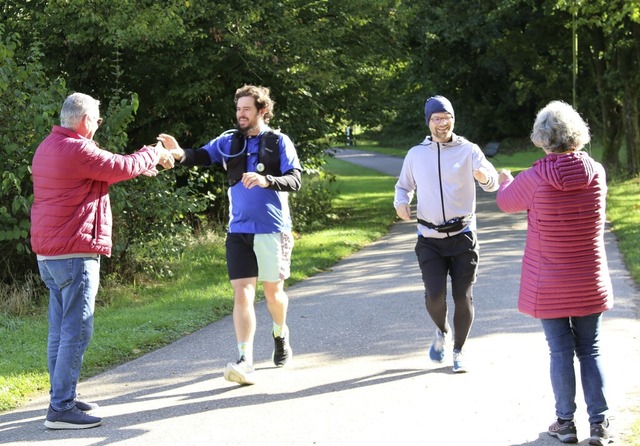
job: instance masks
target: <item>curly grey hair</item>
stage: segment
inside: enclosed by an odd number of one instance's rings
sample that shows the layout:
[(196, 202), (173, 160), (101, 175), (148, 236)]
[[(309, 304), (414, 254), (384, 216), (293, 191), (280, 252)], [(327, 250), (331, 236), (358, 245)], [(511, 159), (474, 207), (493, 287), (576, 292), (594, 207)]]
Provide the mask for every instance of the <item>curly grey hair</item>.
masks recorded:
[(60, 122), (61, 126), (67, 128), (76, 130), (85, 115), (94, 115), (97, 119), (99, 116), (99, 109), (100, 101), (97, 100), (86, 94), (76, 92), (68, 96), (64, 102), (60, 114)]
[(562, 101), (553, 101), (538, 112), (530, 137), (533, 144), (544, 149), (549, 152), (558, 153), (581, 150), (590, 140), (590, 134), (589, 127), (576, 110), (568, 104)]

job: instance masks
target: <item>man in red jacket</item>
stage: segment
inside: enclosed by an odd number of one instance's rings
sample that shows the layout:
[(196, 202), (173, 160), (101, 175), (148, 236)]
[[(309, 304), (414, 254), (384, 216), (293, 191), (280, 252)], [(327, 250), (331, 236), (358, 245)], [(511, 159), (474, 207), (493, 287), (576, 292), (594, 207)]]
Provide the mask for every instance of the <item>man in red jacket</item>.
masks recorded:
[(98, 426), (102, 419), (84, 412), (97, 408), (97, 404), (76, 401), (76, 388), (85, 351), (92, 337), (94, 305), (99, 283), (100, 255), (110, 255), (112, 244), (111, 240), (112, 220), (108, 191), (109, 185), (141, 175), (154, 176), (159, 163), (166, 168), (173, 168), (173, 157), (161, 145), (147, 146), (130, 155), (119, 155), (100, 149), (92, 138), (102, 122), (99, 110), (100, 102), (85, 94), (73, 93), (65, 99), (60, 115), (61, 126), (54, 126), (51, 132), (37, 148), (32, 164), (34, 200), (31, 212), (31, 246), (37, 256), (40, 275), (50, 291), (49, 307), (48, 364), (50, 379), (50, 401), (45, 426), (52, 429), (80, 429)]

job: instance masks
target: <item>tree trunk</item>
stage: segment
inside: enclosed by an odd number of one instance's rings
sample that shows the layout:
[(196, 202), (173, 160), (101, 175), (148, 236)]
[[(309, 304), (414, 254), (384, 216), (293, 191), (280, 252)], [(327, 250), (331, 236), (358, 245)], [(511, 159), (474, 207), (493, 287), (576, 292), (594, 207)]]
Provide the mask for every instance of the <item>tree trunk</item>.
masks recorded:
[(637, 90), (629, 85), (625, 83), (624, 94), (624, 122), (626, 149), (626, 173), (633, 177), (640, 172), (640, 128), (638, 121), (640, 117), (638, 111), (638, 97)]
[(633, 39), (628, 40), (629, 44), (624, 46), (619, 50), (618, 57), (619, 72), (621, 76), (624, 94), (624, 122), (626, 146), (626, 168), (629, 175), (634, 176), (640, 173), (640, 147), (639, 98), (638, 87), (640, 84), (640, 76), (638, 72), (640, 65), (640, 48), (637, 43), (640, 36), (640, 25), (628, 21), (627, 25), (632, 32)]

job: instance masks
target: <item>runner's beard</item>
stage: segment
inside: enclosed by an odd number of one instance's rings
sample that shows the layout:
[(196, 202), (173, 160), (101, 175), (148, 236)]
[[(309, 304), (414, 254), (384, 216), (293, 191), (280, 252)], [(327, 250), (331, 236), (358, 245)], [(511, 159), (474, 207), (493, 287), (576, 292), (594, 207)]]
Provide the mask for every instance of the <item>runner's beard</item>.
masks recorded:
[(237, 121), (236, 126), (237, 131), (241, 133), (242, 135), (247, 136), (260, 126), (258, 125), (251, 127), (250, 126), (242, 127), (239, 122), (238, 123)]
[(449, 141), (451, 139), (452, 135), (451, 136), (452, 131), (450, 127), (445, 128), (447, 129), (436, 129), (435, 133), (438, 139)]

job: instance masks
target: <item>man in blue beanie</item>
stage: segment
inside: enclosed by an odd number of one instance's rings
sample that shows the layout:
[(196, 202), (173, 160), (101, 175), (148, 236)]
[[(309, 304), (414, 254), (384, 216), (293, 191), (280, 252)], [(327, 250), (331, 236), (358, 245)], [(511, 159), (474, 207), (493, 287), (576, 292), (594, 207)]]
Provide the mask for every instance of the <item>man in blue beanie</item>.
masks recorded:
[[(476, 180), (485, 192), (498, 190), (497, 172), (478, 146), (453, 132), (455, 116), (451, 102), (443, 96), (434, 96), (427, 99), (424, 108), (426, 123), (431, 133), (424, 141), (409, 150), (404, 160), (401, 173), (395, 187), (394, 206), (399, 217), (405, 221), (411, 218), (410, 204), (417, 191), (417, 222), (418, 238), (415, 249), (424, 282), (426, 308), (437, 329), (429, 354), (431, 361), (442, 363), (445, 359), (447, 350), (453, 340), (453, 372), (458, 373), (467, 371), (463, 361), (462, 350), (474, 320), (473, 287), (476, 279), (479, 256), (475, 211), (476, 203)], [(447, 276), (451, 277), (454, 306), (453, 331), (449, 325), (446, 295)]]

